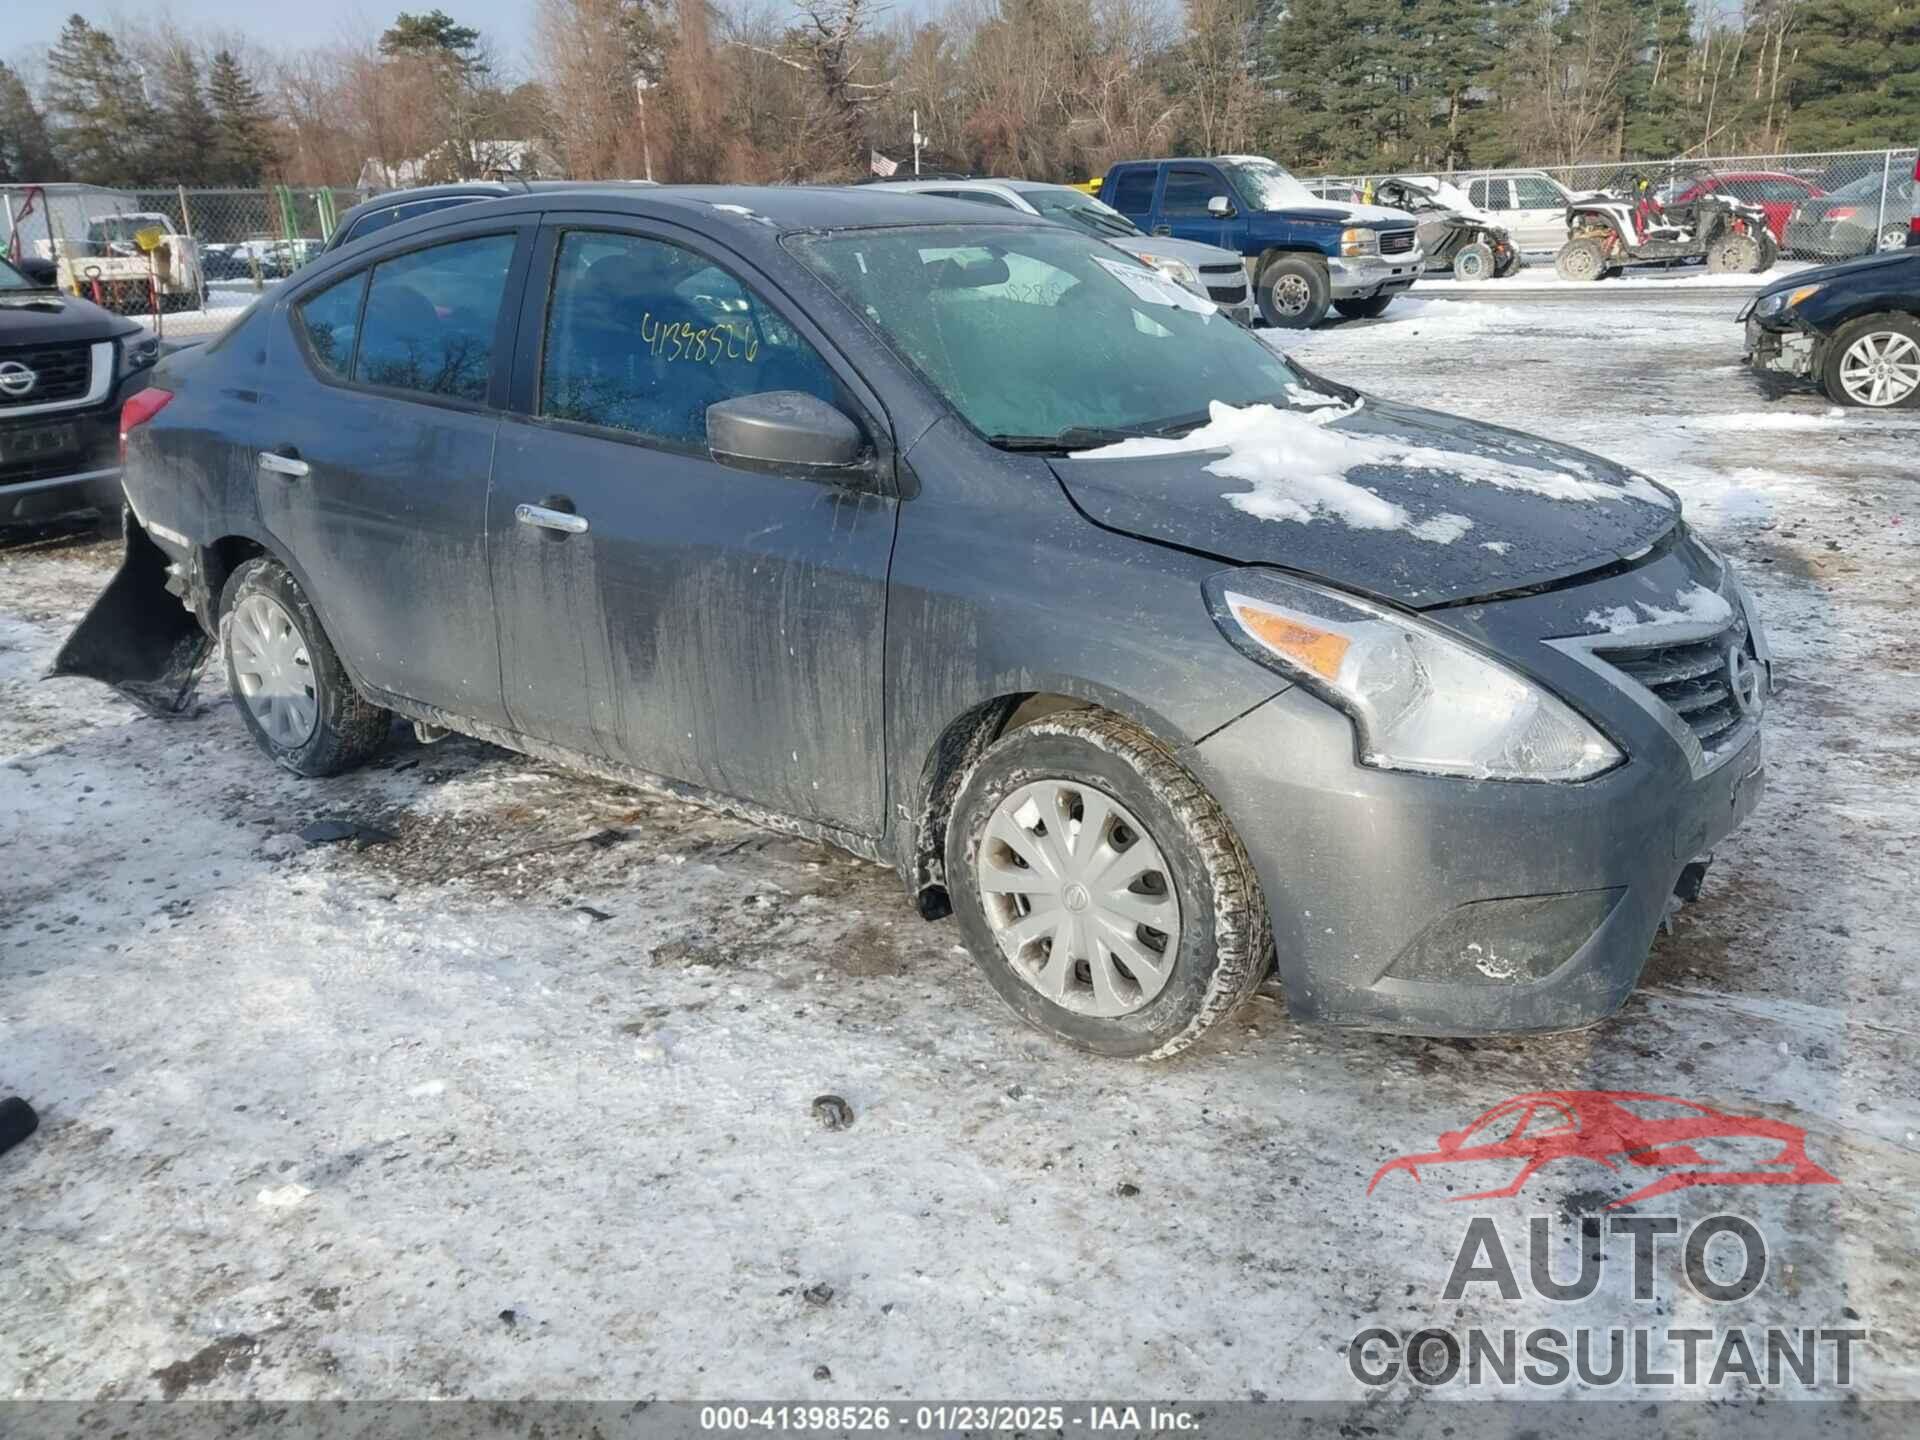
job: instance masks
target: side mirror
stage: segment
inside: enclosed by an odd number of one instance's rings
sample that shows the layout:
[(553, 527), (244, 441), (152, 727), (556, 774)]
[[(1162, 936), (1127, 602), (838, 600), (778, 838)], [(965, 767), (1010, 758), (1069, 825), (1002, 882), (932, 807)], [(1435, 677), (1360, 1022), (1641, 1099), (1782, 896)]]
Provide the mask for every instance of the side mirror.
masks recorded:
[(1207, 213), (1214, 218), (1223, 219), (1232, 217), (1236, 212), (1230, 198), (1224, 195), (1217, 195), (1210, 198), (1207, 204)]
[(720, 463), (751, 470), (800, 474), (831, 483), (841, 483), (862, 472), (867, 450), (865, 438), (857, 424), (837, 408), (803, 391), (770, 391), (717, 402), (707, 408), (708, 452)]

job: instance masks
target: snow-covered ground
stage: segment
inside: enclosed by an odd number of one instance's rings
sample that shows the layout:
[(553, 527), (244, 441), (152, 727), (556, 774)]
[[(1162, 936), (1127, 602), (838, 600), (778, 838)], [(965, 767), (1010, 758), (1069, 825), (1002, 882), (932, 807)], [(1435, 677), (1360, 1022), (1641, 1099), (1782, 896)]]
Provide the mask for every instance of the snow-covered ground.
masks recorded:
[(1598, 281), (1566, 282), (1556, 273), (1552, 255), (1532, 255), (1520, 271), (1500, 279), (1467, 283), (1440, 276), (1420, 279), (1417, 288), (1421, 293), (1446, 294), (1461, 292), (1492, 295), (1541, 290), (1576, 293), (1585, 298), (1597, 298), (1623, 291), (1714, 291), (1751, 293), (1813, 266), (1811, 262), (1780, 260), (1763, 273), (1708, 273), (1702, 265), (1628, 267), (1620, 274)]
[[(1653, 296), (1610, 304), (1404, 302), (1384, 317), (1276, 339), (1314, 368), (1367, 390), (1528, 429), (1616, 456), (1673, 487), (1758, 594), (1785, 681), (1769, 718), (1769, 789), (1617, 1019), (1577, 1035), (1466, 1044), (1298, 1028), (1270, 991), (1183, 1059), (1157, 1068), (1096, 1060), (1057, 1048), (1003, 1012), (945, 924), (918, 922), (890, 874), (842, 855), (461, 741), (396, 744), (372, 769), (331, 783), (296, 781), (257, 755), (216, 678), (191, 717), (161, 724), (87, 683), (36, 678), (115, 561), (111, 548), (57, 528), (0, 544), (0, 1089), (40, 1105), (42, 1133), (0, 1159), (0, 1397), (629, 1396), (1363, 1398), (1345, 1349), (1363, 1327), (1858, 1326), (1857, 1390), (1920, 1399), (1920, 1080), (1920, 557), (1915, 547), (1920, 416), (1837, 415), (1810, 393), (1770, 400), (1739, 365), (1738, 297), (1671, 310)], [(1601, 1290), (1579, 1303), (1441, 1293), (1471, 1214), (1492, 1216), (1526, 1287), (1526, 1219), (1545, 1216), (1557, 1275), (1575, 1270), (1577, 1219), (1659, 1173), (1561, 1161), (1508, 1200), (1448, 1203), (1515, 1173), (1391, 1175), (1369, 1196), (1374, 1170), (1524, 1091), (1647, 1091), (1806, 1127), (1808, 1152), (1840, 1185), (1689, 1189), (1636, 1207), (1641, 1215), (1749, 1217), (1771, 1248), (1766, 1279), (1747, 1300), (1714, 1305), (1681, 1282), (1676, 1244), (1660, 1251), (1657, 1302), (1633, 1301), (1627, 1237), (1612, 1239)], [(1403, 1376), (1380, 1392), (1379, 1434), (1435, 1425), (1441, 1407)], [(308, 847), (295, 832), (330, 815), (382, 826), (392, 844)], [(856, 1122), (830, 1133), (809, 1112), (823, 1092), (846, 1097)]]

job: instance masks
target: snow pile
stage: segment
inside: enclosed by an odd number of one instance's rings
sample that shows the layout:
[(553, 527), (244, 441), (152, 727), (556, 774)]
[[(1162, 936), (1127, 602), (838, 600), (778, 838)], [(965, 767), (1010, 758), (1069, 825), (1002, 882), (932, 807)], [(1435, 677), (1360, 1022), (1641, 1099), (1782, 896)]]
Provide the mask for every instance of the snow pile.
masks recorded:
[(1606, 633), (1618, 634), (1648, 625), (1697, 624), (1717, 625), (1731, 619), (1733, 613), (1730, 604), (1719, 594), (1697, 583), (1674, 596), (1675, 608), (1666, 608), (1641, 602), (1588, 612), (1583, 618), (1584, 623)]
[(1134, 438), (1074, 455), (1081, 460), (1121, 459), (1216, 451), (1228, 453), (1206, 467), (1209, 473), (1245, 482), (1251, 489), (1223, 495), (1234, 507), (1262, 519), (1299, 523), (1331, 518), (1357, 529), (1401, 530), (1433, 543), (1450, 544), (1473, 527), (1468, 517), (1444, 511), (1416, 520), (1407, 509), (1346, 478), (1365, 465), (1443, 472), (1461, 481), (1579, 502), (1637, 499), (1666, 506), (1669, 499), (1640, 476), (1631, 477), (1625, 486), (1593, 478), (1588, 466), (1570, 461), (1582, 474), (1569, 474), (1559, 462), (1514, 445), (1505, 457), (1438, 449), (1393, 437), (1335, 429), (1335, 423), (1359, 412), (1364, 401), (1343, 404), (1316, 392), (1289, 387), (1289, 398), (1314, 406), (1304, 413), (1263, 403), (1240, 407), (1213, 401), (1209, 422), (1180, 438)]

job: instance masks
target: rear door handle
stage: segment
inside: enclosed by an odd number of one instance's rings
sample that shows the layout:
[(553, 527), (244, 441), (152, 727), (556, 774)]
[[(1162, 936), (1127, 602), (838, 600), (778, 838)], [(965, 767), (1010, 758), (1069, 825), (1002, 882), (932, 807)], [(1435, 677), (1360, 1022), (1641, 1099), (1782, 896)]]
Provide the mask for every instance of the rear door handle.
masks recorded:
[(1153, 234), (1159, 236), (1166, 236), (1170, 237), (1172, 233), (1170, 226), (1165, 224), (1154, 227)]
[(258, 469), (290, 478), (306, 478), (309, 474), (309, 464), (295, 455), (282, 454), (271, 451), (258, 452), (256, 460)]
[(572, 535), (586, 533), (589, 529), (589, 522), (584, 516), (542, 506), (522, 503), (516, 506), (515, 519), (522, 524)]

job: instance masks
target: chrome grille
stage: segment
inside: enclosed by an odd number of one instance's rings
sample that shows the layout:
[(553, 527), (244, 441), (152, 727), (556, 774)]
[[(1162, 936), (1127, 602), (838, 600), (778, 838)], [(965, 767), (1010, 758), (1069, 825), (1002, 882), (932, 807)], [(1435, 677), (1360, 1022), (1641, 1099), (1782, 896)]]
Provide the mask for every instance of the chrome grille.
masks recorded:
[(1705, 639), (1671, 644), (1596, 649), (1596, 655), (1652, 693), (1685, 724), (1705, 750), (1739, 726), (1749, 712), (1734, 691), (1735, 654), (1749, 664), (1758, 665), (1749, 631), (1740, 623)]
[(0, 413), (11, 407), (81, 399), (90, 388), (90, 343), (0, 350), (0, 363), (14, 362), (33, 372), (36, 380), (31, 389), (15, 396), (0, 388)]
[(1379, 248), (1382, 255), (1391, 255), (1407, 253), (1413, 249), (1416, 233), (1413, 229), (1381, 232), (1379, 236)]

